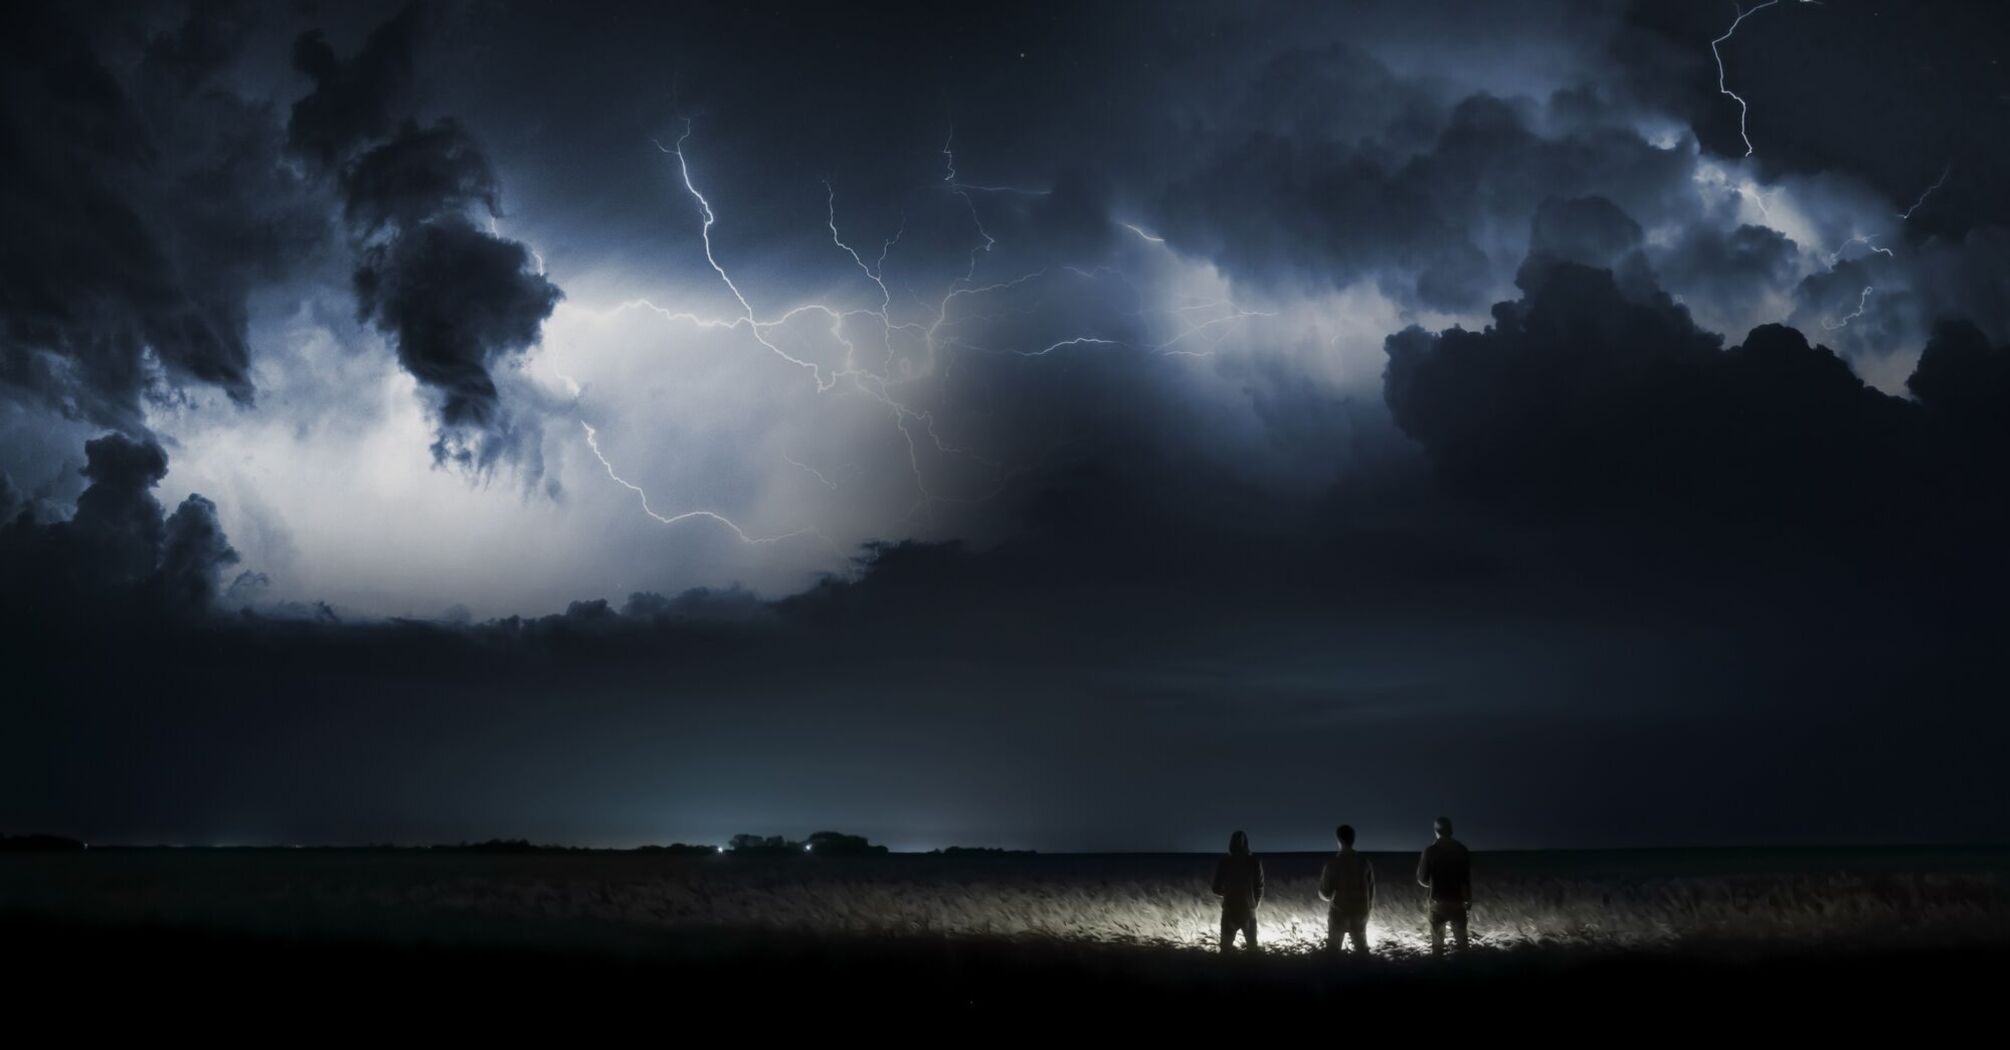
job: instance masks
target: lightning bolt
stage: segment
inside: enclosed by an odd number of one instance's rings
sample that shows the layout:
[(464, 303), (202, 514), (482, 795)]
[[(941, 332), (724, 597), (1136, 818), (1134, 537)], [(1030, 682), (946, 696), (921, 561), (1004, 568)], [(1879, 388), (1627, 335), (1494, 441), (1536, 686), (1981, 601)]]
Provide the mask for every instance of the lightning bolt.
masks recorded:
[(1164, 245), (1166, 242), (1164, 238), (1150, 233), (1133, 223), (1125, 222), (1120, 224), (1146, 242), (1157, 245)]
[[(1740, 108), (1740, 136), (1747, 148), (1746, 157), (1752, 156), (1755, 151), (1747, 132), (1747, 122), (1749, 107), (1746, 100), (1728, 87), (1726, 71), (1720, 45), (1730, 40), (1745, 19), (1758, 12), (1777, 5), (1782, 0), (1766, 0), (1749, 9), (1741, 9), (1734, 3), (1735, 18), (1723, 34), (1711, 42), (1711, 48), (1718, 71), (1718, 90), (1720, 94), (1736, 101)], [(1803, 3), (1819, 3), (1819, 0), (1799, 0)]]
[[(783, 458), (786, 463), (807, 473), (816, 479), (822, 485), (834, 491), (839, 488), (839, 482), (834, 477), (828, 476), (814, 467), (795, 458), (785, 452)], [(857, 464), (847, 464), (836, 469), (833, 473), (841, 476), (846, 469), (855, 467)]]
[(1043, 357), (1062, 349), (1075, 346), (1090, 345), (1104, 345), (1108, 346), (1123, 345), (1117, 341), (1103, 338), (1082, 336), (1058, 341), (1038, 350), (1027, 350), (1013, 351), (1020, 357)]
[(1825, 329), (1835, 331), (1846, 328), (1851, 321), (1861, 317), (1865, 310), (1868, 298), (1875, 289), (1871, 286), (1865, 286), (1861, 292), (1858, 305), (1854, 311), (1833, 322), (1826, 320), (1822, 322)]
[(997, 242), (985, 227), (970, 193), (958, 180), (953, 149), (954, 127), (953, 122), (949, 127), (941, 152), (945, 160), (944, 183), (965, 202), (972, 222), (984, 243), (972, 249), (969, 259), (969, 268), (963, 280), (973, 280), (979, 256), (990, 252)]
[(767, 336), (766, 329), (777, 326), (773, 324), (764, 325), (758, 318), (751, 304), (716, 257), (711, 238), (711, 231), (717, 220), (709, 201), (693, 182), (684, 147), (692, 132), (691, 120), (685, 119), (683, 132), (672, 147), (664, 147), (660, 141), (652, 140), (658, 150), (676, 156), (680, 175), (686, 190), (697, 203), (702, 218), (701, 235), (706, 260), (741, 306), (744, 320), (758, 342), (785, 361), (811, 371), (816, 377), (819, 391), (829, 390), (838, 380), (835, 376), (827, 377), (821, 367), (813, 362), (801, 360), (778, 347)]
[(1952, 161), (1950, 160), (1936, 180), (1923, 191), (1913, 204), (1902, 212), (1896, 213), (1898, 218), (1908, 222), (1915, 212), (1936, 192), (1942, 187), (1951, 173)]
[(1869, 235), (1857, 234), (1844, 241), (1828, 256), (1828, 264), (1833, 268), (1838, 262), (1848, 247), (1854, 244), (1864, 244), (1870, 252), (1884, 255), (1890, 258), (1896, 258), (1893, 249), (1876, 245), (1871, 239)]
[[(907, 220), (872, 253), (847, 240), (839, 222), (837, 188), (826, 178), (826, 232), (830, 241), (871, 284), (878, 302), (863, 307), (808, 301), (774, 317), (763, 316), (722, 259), (711, 234), (721, 220), (692, 168), (693, 123), (685, 118), (681, 134), (670, 144), (651, 139), (657, 151), (676, 160), (680, 184), (697, 212), (705, 261), (739, 308), (727, 317), (709, 317), (639, 298), (620, 303), (610, 313), (644, 310), (673, 323), (714, 330), (746, 330), (764, 350), (812, 375), (818, 392), (854, 391), (885, 407), (904, 442), (916, 502), (910, 514), (934, 528), (936, 505), (981, 503), (1002, 493), (1029, 466), (1007, 467), (945, 438), (937, 412), (910, 401), (907, 389), (928, 378), (942, 383), (948, 372), (944, 352), (951, 348), (1040, 359), (1078, 348), (1123, 346), (1122, 341), (1093, 334), (1068, 334), (1036, 349), (986, 350), (963, 337), (965, 325), (1001, 317), (989, 304), (1011, 313), (1007, 295), (1061, 275), (1044, 269), (978, 284), (979, 263), (1000, 243), (985, 222), (974, 194), (1044, 195), (1051, 191), (962, 181), (956, 164), (953, 123), (943, 142), (941, 187), (961, 200), (974, 236), (965, 267), (931, 303), (907, 289), (919, 313), (899, 312), (886, 275), (887, 262), (907, 231)], [(657, 510), (645, 489), (618, 473), (598, 443), (600, 432), (581, 419), (589, 448), (614, 483), (632, 491), (650, 519), (669, 525), (701, 518), (725, 527), (744, 543), (772, 543), (809, 534), (830, 542), (817, 528), (803, 528), (772, 536), (755, 536), (726, 516), (707, 509), (666, 514)], [(1179, 330), (1146, 349), (1167, 356), (1206, 356), (1181, 344), (1216, 334), (1233, 321), (1266, 314), (1211, 300), (1171, 311)], [(941, 492), (932, 486), (922, 457), (929, 450), (976, 464), (994, 473), (990, 490), (974, 495)], [(791, 353), (772, 336), (780, 328), (814, 316), (825, 320), (829, 336), (843, 349), (843, 365), (822, 364)], [(848, 326), (868, 318), (880, 332), (878, 363), (863, 360)], [(825, 473), (786, 453), (782, 460), (835, 491), (845, 470)], [(1110, 272), (1128, 285), (1130, 280), (1104, 266), (1091, 271), (1065, 266), (1059, 270), (1090, 281)], [(1165, 240), (1132, 223), (1121, 224), (1144, 241), (1169, 252)], [(552, 368), (578, 400), (582, 386), (561, 372), (555, 358)], [(1216, 316), (1190, 316), (1210, 309)], [(901, 348), (916, 356), (902, 360)]]
[[(1893, 213), (1902, 221), (1909, 221), (1913, 214), (1936, 192), (1942, 187), (1951, 173), (1953, 161), (1949, 161), (1935, 181), (1924, 189), (1912, 205), (1903, 211)], [(1843, 242), (1829, 257), (1829, 265), (1834, 268), (1844, 251), (1852, 244), (1862, 243), (1871, 251), (1895, 259), (1896, 255), (1891, 249), (1879, 246), (1872, 242), (1867, 235), (1858, 234)], [(1866, 286), (1860, 295), (1858, 305), (1852, 312), (1833, 321), (1824, 320), (1823, 325), (1826, 330), (1837, 331), (1846, 328), (1850, 321), (1860, 318), (1866, 310), (1868, 297), (1875, 291), (1874, 286)]]
[(635, 493), (645, 513), (651, 518), (665, 525), (673, 525), (692, 520), (707, 520), (720, 525), (732, 533), (743, 543), (751, 545), (771, 545), (796, 537), (813, 535), (821, 538), (835, 549), (836, 545), (814, 527), (806, 527), (768, 537), (756, 537), (748, 533), (728, 517), (709, 510), (694, 510), (666, 516), (653, 508), (647, 493), (642, 487), (623, 478), (615, 469), (598, 444), (598, 431), (582, 419), (581, 424), (584, 430), (589, 448), (615, 483)]

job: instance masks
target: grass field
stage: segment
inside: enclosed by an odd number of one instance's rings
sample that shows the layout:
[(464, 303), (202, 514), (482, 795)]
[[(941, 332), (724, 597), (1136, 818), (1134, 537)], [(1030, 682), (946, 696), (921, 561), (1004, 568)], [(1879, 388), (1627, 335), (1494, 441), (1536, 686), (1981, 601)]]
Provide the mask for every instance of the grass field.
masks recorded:
[(254, 1031), (431, 1026), (444, 1038), (493, 1029), (521, 1041), (534, 1023), (571, 1042), (594, 1030), (617, 1034), (616, 1018), (697, 1030), (930, 1033), (952, 1043), (1094, 1017), (1129, 1045), (1143, 1030), (1290, 1030), (1315, 1019), (1360, 1034), (1414, 1035), (1425, 1023), (1520, 1031), (1767, 1033), (1803, 1041), (1813, 1032), (1919, 1040), (1993, 1000), (2010, 968), (2010, 892), (2003, 851), (1748, 851), (1479, 855), (1474, 922), (1479, 948), (1464, 960), (1429, 959), (1408, 855), (1376, 857), (1385, 889), (1373, 928), (1375, 959), (1326, 960), (1314, 951), (1324, 930), (1312, 890), (1320, 856), (1269, 856), (1262, 952), (1216, 957), (1210, 856), (875, 857), (687, 857), (607, 852), (513, 855), (424, 852), (94, 850), (72, 855), (0, 856), (0, 941), (12, 962), (8, 1003), (40, 1014), (153, 1033), (162, 1021), (195, 1018)]
[[(48, 918), (246, 933), (438, 942), (638, 945), (699, 931), (766, 931), (796, 936), (1000, 938), (1204, 950), (1214, 945), (1218, 909), (1207, 888), (1212, 857), (1179, 855), (816, 858), (682, 857), (599, 851), (511, 856), (428, 852), (98, 850), (76, 855), (0, 858), (0, 911)], [(2010, 868), (2001, 852), (1943, 851), (1733, 851), (1479, 855), (1472, 929), (1477, 946), (1489, 950), (1535, 947), (1626, 950), (1715, 945), (1937, 946), (2010, 943)], [(1266, 953), (1305, 953), (1324, 943), (1324, 912), (1315, 895), (1318, 856), (1266, 857), (1270, 885), (1259, 919)], [(1378, 955), (1404, 959), (1426, 950), (1421, 892), (1411, 879), (1409, 855), (1374, 855), (1382, 887), (1369, 935)]]

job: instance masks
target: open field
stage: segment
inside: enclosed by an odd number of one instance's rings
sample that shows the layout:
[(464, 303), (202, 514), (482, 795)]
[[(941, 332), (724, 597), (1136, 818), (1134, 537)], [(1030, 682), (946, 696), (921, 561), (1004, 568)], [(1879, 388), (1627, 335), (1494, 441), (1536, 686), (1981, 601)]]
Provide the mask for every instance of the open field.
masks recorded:
[[(474, 945), (540, 945), (636, 951), (700, 935), (763, 933), (840, 938), (978, 938), (1203, 951), (1213, 945), (1218, 913), (1206, 886), (1213, 857), (1180, 855), (941, 857), (681, 857), (615, 852), (503, 855), (410, 851), (95, 850), (64, 856), (0, 857), (0, 912), (113, 927), (143, 925), (230, 934)], [(1480, 854), (1472, 932), (1483, 950), (1807, 949), (1832, 946), (1929, 947), (2010, 945), (2010, 857), (1996, 850), (1675, 851)], [(1319, 855), (1266, 857), (1270, 885), (1259, 921), (1266, 953), (1306, 954), (1323, 944), (1324, 916), (1315, 892)], [(1375, 854), (1382, 890), (1370, 933), (1377, 955), (1400, 961), (1427, 950), (1420, 892), (1410, 878), (1411, 855)]]
[(248, 1031), (397, 1027), (458, 1038), (494, 1028), (518, 1039), (543, 1027), (564, 1038), (624, 1032), (626, 1022), (739, 1032), (800, 1025), (812, 1034), (940, 1031), (947, 1039), (1094, 1018), (1130, 1040), (1149, 1029), (1293, 1029), (1313, 1020), (1361, 1033), (1413, 1034), (1425, 1023), (1547, 1032), (1738, 1032), (1804, 1040), (1813, 1032), (1917, 1041), (1936, 1029), (1968, 1026), (2010, 973), (2010, 888), (2003, 850), (1755, 851), (1479, 855), (1476, 862), (1475, 951), (1466, 959), (1429, 959), (1407, 855), (1376, 856), (1386, 890), (1373, 929), (1375, 959), (1327, 959), (1315, 950), (1323, 929), (1312, 888), (1320, 856), (1269, 856), (1262, 953), (1216, 956), (1209, 856), (688, 857), (606, 852), (510, 855), (415, 851), (92, 850), (84, 854), (0, 856), (0, 942), (11, 962), (10, 1002), (104, 1028), (194, 1017)]

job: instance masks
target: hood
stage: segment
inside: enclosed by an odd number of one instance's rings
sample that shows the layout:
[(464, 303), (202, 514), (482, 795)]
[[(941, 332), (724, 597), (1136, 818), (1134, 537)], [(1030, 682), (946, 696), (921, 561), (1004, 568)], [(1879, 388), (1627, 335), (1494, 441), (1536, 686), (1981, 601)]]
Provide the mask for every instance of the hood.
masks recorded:
[(1238, 830), (1232, 834), (1229, 845), (1229, 853), (1236, 855), (1248, 855), (1250, 851), (1246, 832)]

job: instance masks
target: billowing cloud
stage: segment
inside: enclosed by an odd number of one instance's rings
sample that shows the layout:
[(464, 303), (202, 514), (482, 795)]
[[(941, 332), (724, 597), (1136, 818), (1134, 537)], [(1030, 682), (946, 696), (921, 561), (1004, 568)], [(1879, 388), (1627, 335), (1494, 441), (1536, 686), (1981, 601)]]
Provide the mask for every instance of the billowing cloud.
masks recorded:
[(1641, 300), (1625, 295), (1610, 273), (1565, 262), (1527, 280), (1524, 299), (1495, 306), (1495, 323), (1483, 331), (1412, 329), (1389, 337), (1386, 397), (1397, 424), (1425, 447), (1439, 475), (1456, 489), (1497, 503), (1571, 521), (1621, 550), (1699, 550), (1735, 579), (1762, 579), (1797, 564), (1815, 572), (1848, 558), (1867, 592), (1971, 610), (2006, 579), (1999, 544), (1985, 538), (2004, 524), (2004, 503), (1991, 480), (2010, 451), (1982, 404), (2001, 404), (2006, 355), (1969, 324), (1942, 324), (1908, 383), (1916, 402), (1871, 389), (1838, 356), (1791, 328), (1765, 324), (1728, 350), (1657, 289)]
[(168, 456), (156, 442), (111, 433), (87, 442), (83, 475), (88, 481), (69, 520), (44, 523), (30, 510), (22, 510), (0, 529), (0, 579), (5, 581), (4, 615), (16, 624), (43, 618), (59, 630), (81, 624), (110, 628), (134, 618), (172, 620), (209, 613), (218, 593), (220, 573), (238, 560), (217, 521), (215, 504), (200, 495), (189, 495), (170, 516), (151, 492), (167, 473)]
[(314, 81), (315, 90), (295, 104), (289, 126), (291, 145), (336, 176), (359, 260), (354, 279), (359, 314), (390, 336), (401, 364), (430, 394), (439, 425), (431, 448), (435, 459), (484, 475), (501, 462), (516, 464), (530, 482), (543, 474), (539, 423), (504, 405), (493, 376), (533, 345), (562, 293), (533, 263), (525, 246), (475, 227), (474, 212), (500, 217), (500, 194), (494, 170), (476, 142), (450, 119), (423, 127), (405, 115), (393, 131), (393, 118), (410, 112), (413, 55), (426, 26), (425, 8), (415, 3), (373, 30), (356, 56), (344, 62), (319, 33), (308, 32), (295, 43), (295, 67)]
[(240, 96), (222, 74), (240, 50), (242, 30), (223, 9), (202, 8), (173, 30), (139, 30), (145, 43), (136, 60), (115, 69), (101, 57), (81, 15), (53, 5), (10, 6), (0, 33), (7, 41), (0, 63), (0, 222), (8, 232), (0, 244), (0, 385), (77, 420), (143, 433), (143, 398), (183, 384), (213, 386), (241, 405), (255, 396), (246, 298), (318, 252), (323, 228), (304, 189), (285, 164), (272, 106)]
[[(1367, 1), (1342, 5), (1073, 7), (1033, 21), (1005, 7), (934, 6), (890, 21), (840, 7), (623, 10), (618, 21), (542, 6), (368, 12), (250, 7), (178, 22), (152, 9), (71, 25), (45, 7), (7, 15), (5, 277), (0, 294), (0, 539), (9, 662), (0, 782), (0, 823), (76, 814), (82, 830), (344, 840), (501, 833), (619, 841), (856, 816), (997, 838), (1048, 826), (1043, 845), (1164, 847), (1189, 827), (1263, 817), (1279, 835), (1330, 825), (1333, 797), (1458, 813), (1508, 841), (1677, 841), (1707, 813), (1711, 832), (1759, 838), (1996, 833), (2001, 629), (2007, 260), (1990, 146), (1947, 165), (1937, 144), (1900, 150), (1787, 93), (1863, 76), (1789, 28), (1856, 12), (1769, 9), (1731, 51), (1760, 152), (1747, 159), (1709, 54), (1725, 12)], [(1943, 138), (1973, 131), (1910, 73), (1880, 83), (1879, 111), (1905, 107)], [(538, 473), (546, 459), (566, 498), (544, 500), (442, 474)], [(1952, 77), (1979, 114), (1974, 61)]]

